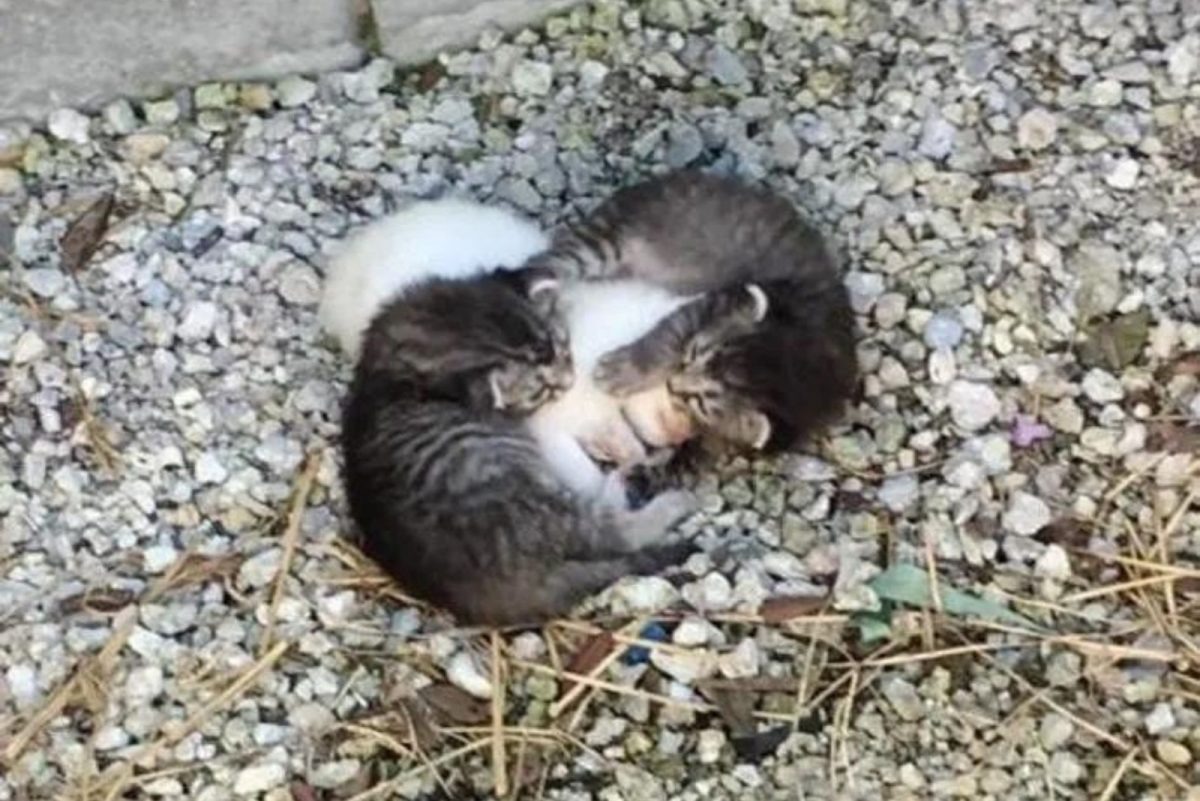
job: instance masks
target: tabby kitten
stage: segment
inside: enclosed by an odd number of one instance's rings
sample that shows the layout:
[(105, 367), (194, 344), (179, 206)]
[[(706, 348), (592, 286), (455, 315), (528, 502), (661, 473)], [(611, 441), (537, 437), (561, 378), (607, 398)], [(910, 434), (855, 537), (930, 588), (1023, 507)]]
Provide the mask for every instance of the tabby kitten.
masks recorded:
[[(628, 509), (623, 482), (614, 472), (605, 491), (589, 498), (567, 488), (553, 468), (544, 448), (531, 434), (522, 416), (554, 394), (555, 377), (570, 371), (559, 339), (545, 321), (556, 288), (534, 271), (499, 271), (472, 278), (427, 280), (405, 290), (376, 316), (367, 329), (342, 423), (346, 493), (367, 553), (416, 596), (452, 612), (462, 623), (498, 625), (533, 624), (563, 614), (584, 597), (629, 574), (656, 572), (683, 559), (692, 549), (686, 542), (665, 542), (669, 527), (696, 508), (693, 496), (681, 491), (662, 492), (638, 510)], [(560, 446), (579, 448), (572, 438), (563, 436)]]
[[(581, 222), (558, 233), (549, 250), (526, 263), (550, 269), (564, 279), (638, 279), (681, 295), (697, 296), (659, 322), (647, 335), (602, 357), (593, 373), (598, 386), (623, 397), (664, 383), (683, 422), (727, 441), (759, 449), (784, 449), (838, 414), (857, 386), (857, 367), (853, 317), (843, 280), (821, 236), (785, 198), (729, 177), (685, 169), (618, 191)], [(636, 411), (629, 418), (641, 431)]]

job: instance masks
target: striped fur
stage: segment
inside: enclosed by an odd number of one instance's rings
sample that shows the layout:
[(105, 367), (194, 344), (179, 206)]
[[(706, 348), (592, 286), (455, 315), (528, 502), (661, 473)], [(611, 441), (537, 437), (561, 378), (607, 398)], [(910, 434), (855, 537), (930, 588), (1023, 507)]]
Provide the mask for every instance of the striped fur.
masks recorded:
[(346, 493), (366, 551), (414, 595), (452, 612), (462, 623), (499, 625), (534, 624), (567, 612), (576, 602), (627, 574), (658, 571), (686, 556), (689, 545), (664, 541), (670, 526), (694, 508), (694, 498), (682, 492), (664, 492), (636, 511), (628, 508), (620, 479), (595, 497), (584, 497), (563, 485), (515, 407), (500, 411), (490, 401), (492, 371), (505, 367), (512, 375), (540, 370), (553, 356), (554, 338), (518, 276), (500, 271), (473, 278), (428, 281), (411, 288), (383, 309), (368, 328), (342, 420)]

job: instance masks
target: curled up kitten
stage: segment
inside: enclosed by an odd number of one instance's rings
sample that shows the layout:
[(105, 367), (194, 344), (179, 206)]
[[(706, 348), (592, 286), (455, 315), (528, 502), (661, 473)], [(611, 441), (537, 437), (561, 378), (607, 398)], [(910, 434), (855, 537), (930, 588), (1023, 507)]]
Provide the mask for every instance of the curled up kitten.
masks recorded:
[(350, 508), (368, 553), (414, 595), (452, 612), (463, 623), (499, 625), (535, 624), (564, 613), (584, 597), (629, 574), (658, 571), (683, 559), (692, 548), (687, 543), (666, 541), (671, 526), (696, 508), (692, 495), (679, 491), (662, 492), (639, 510), (629, 510), (621, 482), (590, 498), (570, 489), (560, 480), (521, 418), (561, 388), (558, 377), (571, 369), (546, 321), (543, 306), (556, 289), (531, 273), (502, 271), (467, 279), (432, 279), (404, 291), (368, 327), (343, 418), (345, 481)]
[(600, 358), (593, 376), (599, 388), (625, 398), (664, 387), (675, 416), (674, 424), (664, 424), (661, 402), (644, 414), (634, 402), (627, 405), (627, 415), (644, 440), (655, 445), (655, 430), (687, 431), (690, 427), (724, 441), (756, 449), (785, 449), (837, 416), (857, 388), (857, 364), (853, 316), (840, 272), (820, 235), (785, 198), (732, 178), (690, 170), (671, 173), (618, 191), (581, 222), (558, 233), (550, 249), (527, 263), (549, 269), (565, 280), (639, 280), (689, 299), (637, 340)]
[[(357, 358), (367, 326), (393, 298), (428, 278), (455, 279), (484, 275), (496, 267), (515, 267), (549, 246), (549, 240), (534, 223), (504, 208), (453, 198), (415, 202), (355, 233), (331, 261), (319, 309), (320, 322), (350, 357)], [(658, 445), (679, 442), (679, 432), (653, 429), (659, 420), (666, 427), (672, 423), (671, 405), (662, 386), (621, 400), (595, 385), (590, 375), (599, 358), (607, 351), (634, 341), (687, 299), (639, 281), (611, 281), (563, 284), (557, 307), (563, 312), (556, 328), (559, 337), (568, 337), (570, 354), (577, 366), (570, 386), (525, 421), (560, 478), (575, 490), (595, 495), (607, 482), (598, 461), (628, 469), (648, 458), (646, 448), (623, 415), (622, 404), (642, 410), (643, 428)]]

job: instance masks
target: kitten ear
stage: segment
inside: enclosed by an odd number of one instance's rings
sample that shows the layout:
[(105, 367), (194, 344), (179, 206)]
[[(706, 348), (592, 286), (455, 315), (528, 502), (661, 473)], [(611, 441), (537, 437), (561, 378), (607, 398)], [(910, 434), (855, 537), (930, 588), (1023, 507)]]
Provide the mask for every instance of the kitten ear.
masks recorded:
[(499, 370), (494, 370), (489, 373), (488, 380), (491, 392), (493, 408), (498, 411), (507, 408), (507, 401), (503, 390), (500, 381), (501, 374)]
[(527, 295), (532, 301), (548, 300), (557, 295), (560, 289), (560, 281), (556, 278), (547, 276), (535, 278), (527, 283)]
[(753, 320), (755, 323), (760, 322), (765, 318), (769, 309), (769, 301), (765, 292), (759, 285), (752, 283), (745, 284), (746, 291), (750, 294), (754, 304)]
[(747, 421), (747, 431), (749, 444), (756, 450), (763, 450), (769, 441), (772, 434), (772, 425), (766, 414), (757, 411), (749, 414)]

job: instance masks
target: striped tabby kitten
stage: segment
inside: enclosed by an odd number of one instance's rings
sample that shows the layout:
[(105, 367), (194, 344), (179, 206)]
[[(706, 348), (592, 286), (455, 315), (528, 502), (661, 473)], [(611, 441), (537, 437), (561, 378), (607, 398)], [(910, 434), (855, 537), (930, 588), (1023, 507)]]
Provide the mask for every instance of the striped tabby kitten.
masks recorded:
[[(415, 596), (446, 609), (464, 623), (497, 625), (534, 624), (564, 613), (584, 597), (629, 574), (655, 572), (681, 560), (692, 550), (687, 542), (665, 542), (669, 527), (696, 508), (693, 496), (681, 491), (662, 492), (639, 510), (629, 510), (622, 479), (614, 472), (604, 492), (590, 498), (568, 488), (552, 467), (544, 445), (533, 438), (523, 417), (556, 395), (569, 380), (571, 366), (561, 337), (549, 323), (558, 289), (544, 274), (524, 270), (493, 272), (471, 278), (426, 280), (404, 290), (367, 327), (343, 420), (345, 482), (351, 512), (363, 536), (366, 551)], [(574, 440), (564, 436), (562, 446), (580, 448)]]
[[(689, 170), (672, 173), (616, 192), (584, 221), (559, 233), (548, 251), (527, 263), (552, 270), (563, 279), (636, 279), (691, 298), (637, 341), (613, 351), (600, 360), (592, 376), (600, 388), (623, 397), (665, 384), (679, 419), (671, 426), (659, 421), (656, 429), (692, 427), (726, 441), (758, 449), (787, 447), (836, 416), (857, 387), (857, 370), (853, 316), (839, 270), (821, 237), (785, 198), (727, 177)], [(652, 426), (641, 425), (636, 408), (626, 412), (639, 433)]]

